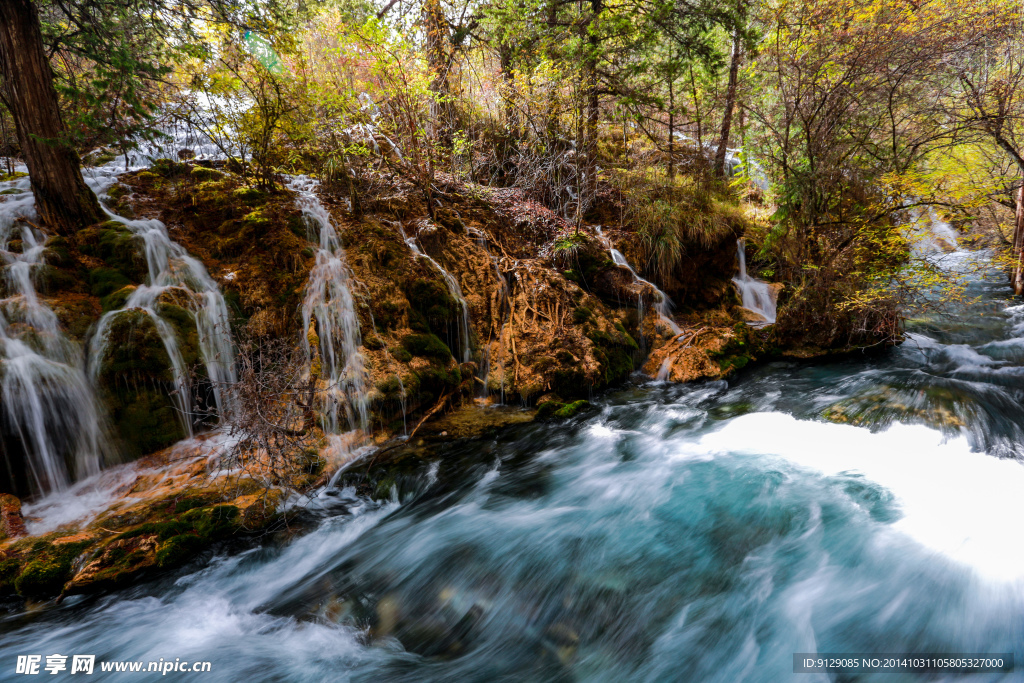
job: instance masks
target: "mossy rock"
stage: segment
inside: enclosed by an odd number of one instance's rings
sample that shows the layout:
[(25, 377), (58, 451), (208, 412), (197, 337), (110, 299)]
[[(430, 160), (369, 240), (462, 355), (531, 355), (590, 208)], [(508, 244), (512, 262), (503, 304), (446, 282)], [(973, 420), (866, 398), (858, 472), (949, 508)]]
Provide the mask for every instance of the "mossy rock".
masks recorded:
[(59, 268), (70, 268), (75, 267), (76, 263), (70, 252), (68, 240), (61, 236), (53, 236), (46, 241), (43, 259), (46, 264)]
[(161, 568), (171, 568), (182, 564), (195, 556), (207, 545), (206, 541), (198, 536), (190, 534), (182, 534), (170, 538), (159, 545), (156, 554), (157, 565)]
[(131, 295), (137, 288), (133, 285), (126, 285), (102, 297), (100, 301), (102, 309), (104, 313), (115, 310), (119, 310), (124, 306)]
[(6, 560), (0, 561), (0, 596), (10, 595), (16, 593), (15, 581), (22, 570), (22, 563), (18, 559), (12, 558)]
[(250, 187), (240, 187), (231, 192), (234, 199), (247, 205), (252, 206), (264, 203), (268, 197), (267, 193), (256, 188)]
[(45, 294), (51, 294), (57, 292), (74, 290), (78, 288), (80, 284), (79, 279), (73, 274), (66, 271), (47, 264), (43, 264), (33, 270), (33, 279), (38, 290)]
[(400, 347), (391, 347), (389, 350), (390, 355), (396, 360), (402, 363), (407, 363), (412, 360), (413, 354), (404, 348)]
[[(149, 315), (137, 308), (117, 312), (109, 323), (106, 343), (99, 369), (99, 383), (114, 424), (128, 452), (136, 456), (169, 446), (185, 436), (176, 404), (169, 394), (174, 386), (174, 374), (170, 359), (155, 322)], [(160, 304), (157, 309), (161, 317), (175, 330), (178, 346), (187, 369), (199, 362), (198, 335), (192, 313), (172, 304)]]
[(224, 178), (224, 174), (218, 170), (201, 166), (192, 167), (190, 174), (193, 179), (200, 182), (214, 180), (219, 180)]
[(433, 334), (412, 334), (404, 336), (401, 342), (404, 349), (414, 356), (418, 356), (446, 360), (452, 357), (451, 350), (440, 338)]
[(88, 279), (91, 295), (99, 297), (105, 297), (134, 283), (118, 269), (102, 267), (90, 270), (88, 275)]
[(586, 400), (579, 400), (569, 403), (563, 403), (559, 401), (545, 401), (538, 404), (535, 419), (539, 420), (556, 419), (567, 419), (573, 417), (581, 412), (590, 408), (591, 404)]
[(32, 549), (32, 557), (13, 582), (19, 596), (34, 598), (45, 598), (57, 595), (62, 591), (64, 585), (70, 578), (73, 560), (88, 546), (90, 542), (70, 543), (55, 545), (40, 541)]
[(108, 323), (107, 336), (104, 353), (100, 360), (99, 379), (114, 384), (119, 381), (170, 382), (174, 380), (171, 362), (156, 324), (148, 314), (138, 308), (117, 312)]
[(190, 165), (183, 163), (174, 161), (170, 159), (163, 158), (154, 160), (149, 171), (166, 178), (179, 177), (190, 173)]
[(75, 238), (82, 253), (102, 260), (108, 268), (121, 272), (128, 282), (142, 283), (148, 275), (148, 267), (144, 253), (144, 244), (141, 237), (135, 235), (125, 224), (115, 221), (108, 221), (96, 226), (92, 226), (79, 231)]
[(561, 419), (567, 419), (573, 417), (579, 413), (590, 408), (591, 404), (586, 400), (579, 400), (574, 402), (566, 404), (554, 412), (554, 417)]
[(0, 190), (0, 195), (17, 195), (25, 193), (27, 191), (15, 188), (11, 188), (1, 191)]
[(120, 200), (131, 193), (131, 189), (121, 183), (116, 183), (106, 190), (106, 194), (109, 199), (116, 202)]
[(267, 231), (273, 224), (273, 220), (269, 217), (265, 215), (261, 209), (256, 209), (243, 217), (241, 221), (243, 234), (248, 236), (255, 235), (261, 235)]

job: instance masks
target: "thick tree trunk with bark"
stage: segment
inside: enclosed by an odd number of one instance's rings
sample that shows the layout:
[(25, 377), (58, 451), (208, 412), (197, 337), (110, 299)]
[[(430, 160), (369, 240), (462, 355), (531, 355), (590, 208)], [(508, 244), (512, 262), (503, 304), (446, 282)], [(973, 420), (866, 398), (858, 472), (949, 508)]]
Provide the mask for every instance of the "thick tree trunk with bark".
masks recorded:
[(37, 210), (43, 223), (60, 234), (67, 235), (84, 226), (103, 220), (104, 215), (96, 197), (82, 179), (79, 157), (67, 140), (49, 63), (45, 53), (37, 10), (31, 0), (0, 0), (0, 60), (7, 100), (12, 112), (22, 152), (29, 170)]
[(725, 162), (729, 138), (731, 134), (731, 128), (733, 113), (735, 107), (739, 65), (741, 57), (741, 47), (739, 30), (734, 33), (731, 62), (726, 96), (726, 100), (719, 140), (714, 162), (714, 173), (720, 177), (725, 177)]

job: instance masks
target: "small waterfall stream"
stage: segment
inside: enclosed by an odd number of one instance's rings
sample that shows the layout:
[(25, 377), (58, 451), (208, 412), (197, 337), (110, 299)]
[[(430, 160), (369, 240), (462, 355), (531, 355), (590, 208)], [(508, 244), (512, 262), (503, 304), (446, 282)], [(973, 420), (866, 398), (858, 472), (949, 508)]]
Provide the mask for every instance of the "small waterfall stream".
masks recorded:
[[(488, 247), (486, 235), (481, 232), (471, 235), (486, 254), (491, 262), (496, 277), (500, 285), (499, 292), (500, 297), (499, 304), (501, 312), (501, 324), (498, 334), (499, 341), (503, 338), (508, 316), (510, 295), (508, 284), (500, 269), (497, 258), (491, 253)], [(491, 348), (489, 343), (484, 345), (481, 354), (481, 366), (480, 370), (482, 378), (481, 398), (486, 398), (489, 394), (488, 383), (490, 375), (490, 365), (491, 361), (490, 352)], [(505, 360), (505, 348), (500, 344), (501, 354), (499, 361), (502, 370), (499, 402), (504, 405), (505, 397), (505, 379), (504, 374)]]
[[(111, 219), (124, 224), (142, 243), (148, 270), (148, 284), (137, 286), (120, 309), (108, 312), (100, 319), (96, 333), (90, 343), (89, 366), (95, 382), (108, 349), (110, 325), (117, 315), (126, 310), (139, 310), (152, 320), (171, 361), (175, 388), (174, 398), (188, 434), (192, 436), (191, 404), (189, 370), (184, 364), (174, 328), (160, 313), (160, 304), (167, 300), (184, 302), (195, 317), (201, 357), (211, 385), (218, 415), (223, 416), (232, 409), (223, 389), (236, 381), (234, 352), (227, 305), (217, 284), (209, 275), (202, 263), (169, 237), (166, 225), (157, 219), (131, 220), (118, 216), (104, 207)], [(105, 192), (115, 181), (109, 168), (104, 168), (108, 173), (99, 172), (87, 178), (87, 182), (102, 200)]]
[(743, 307), (763, 317), (765, 321), (758, 323), (750, 323), (754, 325), (764, 325), (776, 323), (776, 295), (773, 291), (770, 284), (749, 276), (746, 269), (745, 242), (741, 237), (738, 241), (739, 274), (732, 280), (740, 293)]
[(346, 255), (328, 212), (314, 193), (319, 181), (305, 176), (296, 176), (289, 183), (289, 188), (297, 194), (299, 207), (311, 226), (316, 228), (316, 241), (319, 245), (314, 266), (310, 273), (302, 306), (304, 330), (314, 326), (319, 340), (317, 349), (313, 349), (308, 335), (304, 335), (303, 341), (309, 362), (313, 363), (315, 351), (319, 353), (321, 365), (320, 377), (327, 382), (327, 404), (324, 411), (328, 421), (327, 431), (336, 434), (342, 431), (340, 418), (343, 411), (349, 429), (366, 429), (368, 423), (367, 374), (359, 348), (361, 344), (360, 326), (351, 289), (352, 276), (347, 264)]
[(45, 262), (46, 236), (22, 220), (35, 220), (34, 199), (29, 187), (29, 179), (25, 177), (0, 184), (5, 191), (20, 190), (0, 202), (0, 254), (3, 260), (4, 299), (0, 299), (0, 392), (2, 396), (2, 413), (6, 428), (18, 436), (30, 479), (26, 485), (40, 493), (65, 490), (72, 480), (97, 473), (112, 453), (107, 440), (105, 417), (85, 372), (84, 357), (80, 348), (63, 334), (56, 315), (37, 295), (34, 281)]
[(459, 284), (453, 275), (439, 264), (436, 260), (427, 254), (419, 247), (415, 236), (407, 236), (403, 228), (399, 222), (399, 228), (403, 239), (412, 251), (419, 257), (425, 258), (436, 268), (443, 278), (451, 296), (459, 302), (461, 309), (461, 314), (459, 326), (460, 362), (471, 362), (471, 349), (469, 327), (469, 315), (468, 306)]
[(672, 304), (671, 300), (662, 290), (652, 283), (638, 275), (621, 252), (614, 248), (610, 241), (603, 234), (601, 226), (594, 226), (597, 235), (608, 251), (615, 264), (627, 268), (637, 282), (648, 285), (655, 291), (659, 298), (652, 306), (662, 321), (669, 326), (675, 336), (682, 333), (681, 329), (670, 316)]

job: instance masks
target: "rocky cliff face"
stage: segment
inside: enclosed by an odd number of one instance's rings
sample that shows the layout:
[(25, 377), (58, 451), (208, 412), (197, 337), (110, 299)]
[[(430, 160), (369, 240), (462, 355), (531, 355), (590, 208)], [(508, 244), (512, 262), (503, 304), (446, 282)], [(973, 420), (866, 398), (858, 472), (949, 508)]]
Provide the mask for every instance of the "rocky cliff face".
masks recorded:
[[(372, 428), (382, 438), (399, 431), (441, 402), (450, 407), (470, 398), (490, 396), (532, 404), (541, 399), (563, 402), (588, 396), (644, 366), (650, 371), (684, 341), (689, 355), (710, 339), (706, 329), (687, 341), (672, 333), (649, 308), (658, 296), (626, 268), (614, 264), (603, 242), (515, 191), (450, 183), (432, 213), (411, 189), (396, 183), (392, 194), (364, 202), (360, 216), (349, 213), (345, 197), (321, 193), (348, 255), (367, 371)], [(264, 191), (249, 187), (239, 176), (222, 170), (164, 160), (147, 170), (123, 175), (109, 194), (115, 212), (131, 218), (160, 218), (173, 238), (201, 261), (226, 295), (235, 337), (302, 340), (301, 303), (315, 256), (314, 234), (288, 190)], [(171, 395), (170, 362), (150, 319), (129, 308), (115, 316), (96, 374), (114, 426), (128, 453), (136, 455), (167, 447), (184, 435)], [(147, 277), (142, 242), (121, 224), (113, 221), (85, 229), (70, 240), (53, 239), (42, 291), (71, 335), (84, 344), (103, 311), (117, 310)], [(734, 230), (710, 248), (689, 248), (693, 282), (671, 282), (682, 323), (693, 328), (733, 328), (736, 301), (728, 281), (734, 268)], [(159, 300), (162, 316), (173, 324), (182, 358), (203, 379), (198, 362), (195, 313), (185, 293), (166, 292)], [(679, 380), (720, 376), (722, 368), (702, 360), (668, 376)], [(627, 254), (634, 251), (628, 226), (612, 226), (606, 234)]]
[[(109, 506), (90, 521), (25, 538), (15, 522), (0, 541), (0, 591), (32, 598), (102, 589), (187, 560), (211, 544), (267, 526), (287, 492), (319, 486), (356, 446), (339, 442), (311, 406), (314, 393), (352, 413), (352, 398), (329, 384), (321, 339), (341, 334), (313, 315), (307, 325), (301, 312), (318, 259), (317, 229), (301, 211), (293, 190), (258, 190), (226, 170), (163, 160), (147, 170), (122, 175), (108, 193), (108, 206), (124, 218), (162, 220), (168, 237), (193, 257), (223, 295), (231, 332), (239, 347), (310, 349), (294, 380), (306, 388), (284, 391), (278, 403), (302, 407), (302, 416), (275, 426), (268, 438), (245, 441), (240, 449), (219, 432), (217, 456), (204, 451), (203, 441), (183, 440), (190, 432), (200, 434), (218, 418), (213, 398), (218, 386), (203, 345), (204, 289), (179, 272), (140, 308), (138, 293), (153, 284), (151, 244), (117, 220), (92, 226), (69, 238), (48, 240), (44, 266), (36, 272), (39, 297), (55, 314), (65, 335), (89, 354), (89, 372), (121, 458), (140, 460), (117, 471), (131, 481), (111, 488)], [(611, 257), (610, 248), (632, 254), (635, 237), (625, 225), (606, 226), (604, 237), (569, 223), (517, 191), (443, 182), (431, 211), (412, 189), (395, 181), (392, 191), (363, 202), (359, 215), (350, 211), (347, 197), (320, 190), (319, 199), (341, 242), (356, 317), (368, 435), (379, 444), (402, 434), (434, 439), (467, 436), (533, 417), (533, 412), (509, 408), (475, 416), (471, 406), (498, 402), (539, 408), (540, 419), (563, 419), (587, 408), (586, 397), (624, 380), (636, 370), (675, 381), (723, 377), (767, 350), (767, 336), (742, 324), (734, 291), (726, 284), (734, 269), (732, 231), (710, 248), (691, 247), (695, 278), (706, 277), (710, 290), (695, 290), (675, 279), (677, 314), (673, 323), (656, 313), (657, 290)], [(255, 374), (275, 372), (271, 362), (252, 357), (247, 365)], [(416, 450), (415, 438), (393, 453), (401, 459)], [(373, 461), (390, 473), (387, 447)], [(188, 396), (183, 396), (182, 367), (187, 371)], [(243, 474), (225, 480), (223, 471)]]

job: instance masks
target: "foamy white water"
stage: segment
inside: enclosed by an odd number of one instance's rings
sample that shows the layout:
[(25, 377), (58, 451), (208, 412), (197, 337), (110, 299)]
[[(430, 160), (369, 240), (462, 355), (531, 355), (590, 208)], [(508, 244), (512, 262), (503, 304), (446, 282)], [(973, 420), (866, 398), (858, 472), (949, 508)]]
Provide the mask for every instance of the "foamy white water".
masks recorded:
[(860, 427), (802, 420), (779, 413), (757, 413), (733, 419), (721, 429), (701, 439), (699, 446), (709, 450), (777, 457), (828, 476), (857, 473), (891, 491), (903, 516), (891, 526), (915, 541), (979, 572), (986, 577), (1007, 581), (1024, 578), (1024, 546), (1019, 541), (1019, 520), (1024, 518), (1024, 466), (1018, 460), (997, 458), (972, 450), (964, 437), (948, 439), (941, 432), (919, 425), (895, 424), (879, 434)]

